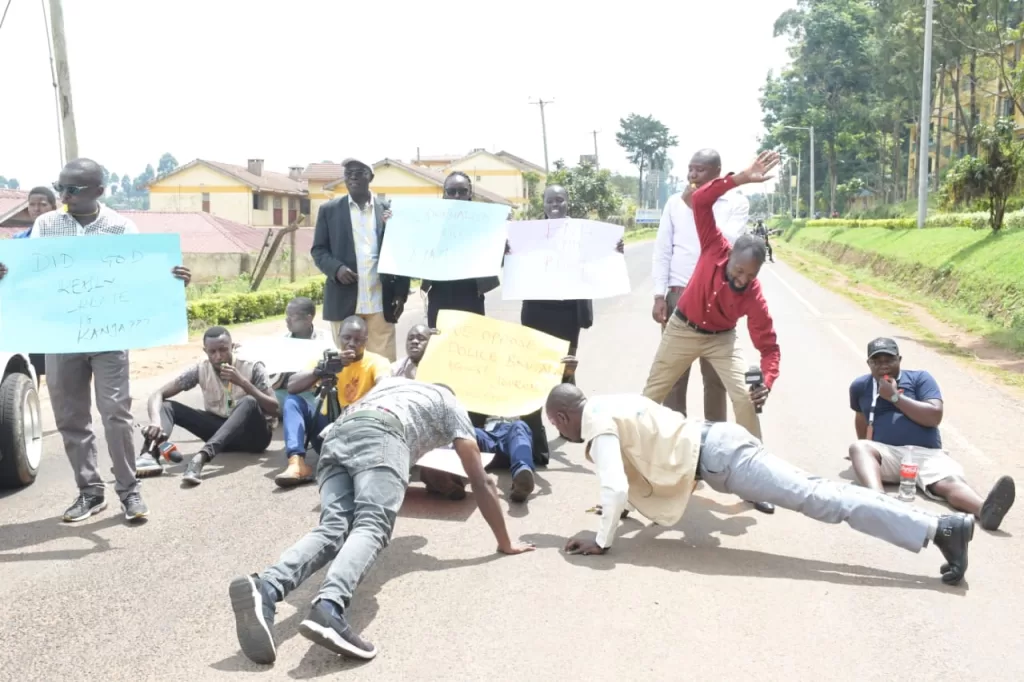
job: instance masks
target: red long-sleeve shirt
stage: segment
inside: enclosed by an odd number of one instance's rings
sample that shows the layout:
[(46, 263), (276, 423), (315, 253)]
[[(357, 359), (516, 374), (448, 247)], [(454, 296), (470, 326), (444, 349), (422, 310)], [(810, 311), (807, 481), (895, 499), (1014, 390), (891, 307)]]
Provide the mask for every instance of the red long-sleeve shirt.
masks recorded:
[(678, 302), (678, 310), (691, 322), (707, 331), (725, 331), (736, 327), (739, 319), (746, 316), (749, 333), (754, 346), (760, 353), (765, 386), (771, 388), (779, 373), (780, 351), (772, 319), (757, 278), (740, 293), (730, 288), (726, 273), (727, 263), (732, 248), (717, 226), (712, 207), (718, 198), (737, 186), (730, 175), (708, 183), (693, 193), (692, 208), (701, 247), (701, 254), (690, 280)]

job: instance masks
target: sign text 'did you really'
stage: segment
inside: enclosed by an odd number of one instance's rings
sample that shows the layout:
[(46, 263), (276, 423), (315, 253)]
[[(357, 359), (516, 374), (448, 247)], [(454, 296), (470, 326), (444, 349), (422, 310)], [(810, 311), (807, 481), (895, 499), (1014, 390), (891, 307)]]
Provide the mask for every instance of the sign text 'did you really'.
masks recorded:
[(184, 284), (170, 272), (183, 262), (178, 234), (161, 235), (112, 235), (0, 241), (0, 260), (9, 270), (0, 284), (0, 350), (9, 352), (56, 353), (97, 352), (143, 348), (188, 342)]

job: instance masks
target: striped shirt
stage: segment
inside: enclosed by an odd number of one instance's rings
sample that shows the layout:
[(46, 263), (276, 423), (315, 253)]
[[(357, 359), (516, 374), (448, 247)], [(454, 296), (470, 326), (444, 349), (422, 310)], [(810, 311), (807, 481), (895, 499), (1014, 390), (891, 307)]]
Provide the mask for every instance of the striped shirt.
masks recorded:
[(375, 199), (372, 194), (365, 207), (361, 208), (351, 197), (348, 198), (351, 218), (353, 237), (357, 257), (358, 291), (356, 314), (367, 315), (383, 312), (383, 293), (378, 271), (379, 248), (376, 231)]
[(94, 221), (83, 227), (70, 213), (59, 211), (52, 211), (42, 215), (37, 218), (28, 238), (83, 236), (102, 234), (139, 234), (135, 223), (99, 202), (99, 212)]

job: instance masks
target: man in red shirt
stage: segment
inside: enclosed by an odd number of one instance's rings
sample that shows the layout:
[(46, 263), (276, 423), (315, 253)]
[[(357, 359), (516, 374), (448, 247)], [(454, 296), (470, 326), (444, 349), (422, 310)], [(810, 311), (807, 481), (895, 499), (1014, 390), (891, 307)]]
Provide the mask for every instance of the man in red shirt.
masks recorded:
[[(683, 200), (692, 207), (702, 253), (664, 333), (643, 393), (649, 399), (662, 404), (676, 382), (695, 360), (706, 359), (721, 379), (731, 399), (738, 423), (760, 440), (761, 432), (756, 409), (763, 405), (779, 373), (780, 352), (772, 320), (756, 277), (766, 258), (765, 241), (749, 234), (740, 236), (732, 247), (717, 226), (713, 211), (714, 201), (730, 190), (743, 184), (764, 182), (772, 176), (767, 173), (779, 163), (779, 154), (770, 151), (761, 153), (747, 170), (709, 182), (695, 191), (691, 187), (684, 192)], [(742, 351), (737, 347), (735, 330), (738, 320), (745, 316), (754, 346), (760, 352), (763, 385), (748, 389), (745, 378), (747, 367)]]

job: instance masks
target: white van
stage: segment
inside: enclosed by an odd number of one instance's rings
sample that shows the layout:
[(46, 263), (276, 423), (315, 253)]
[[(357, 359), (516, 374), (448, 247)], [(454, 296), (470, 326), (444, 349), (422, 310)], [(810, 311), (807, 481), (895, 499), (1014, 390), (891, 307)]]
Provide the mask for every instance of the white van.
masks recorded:
[(24, 487), (35, 481), (42, 458), (43, 446), (43, 434), (42, 415), (38, 391), (39, 376), (28, 355), (19, 353), (0, 353), (0, 367), (4, 367), (0, 386), (0, 488), (6, 489)]

